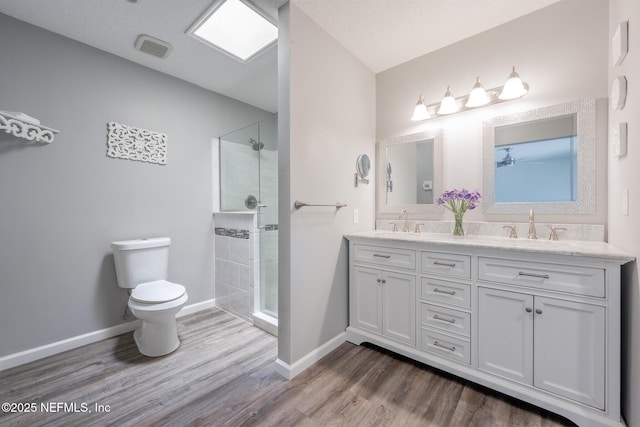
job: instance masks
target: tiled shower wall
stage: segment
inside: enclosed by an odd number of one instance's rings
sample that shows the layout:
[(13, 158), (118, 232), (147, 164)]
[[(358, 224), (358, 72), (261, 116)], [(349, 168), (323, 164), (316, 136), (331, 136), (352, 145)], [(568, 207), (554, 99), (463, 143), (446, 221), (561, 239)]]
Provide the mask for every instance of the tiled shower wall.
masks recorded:
[(225, 212), (214, 214), (215, 224), (215, 298), (217, 306), (251, 322), (254, 309), (259, 302), (260, 280), (260, 242), (255, 213), (251, 212), (243, 213), (231, 213)]

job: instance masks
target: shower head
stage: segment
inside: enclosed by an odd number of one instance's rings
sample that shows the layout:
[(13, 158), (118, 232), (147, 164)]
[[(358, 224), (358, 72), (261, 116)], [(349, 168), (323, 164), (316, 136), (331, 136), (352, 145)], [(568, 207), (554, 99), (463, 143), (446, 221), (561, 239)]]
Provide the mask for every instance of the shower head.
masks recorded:
[(252, 146), (252, 149), (255, 151), (259, 151), (263, 149), (264, 147), (264, 143), (260, 142), (257, 141), (250, 137), (249, 142)]

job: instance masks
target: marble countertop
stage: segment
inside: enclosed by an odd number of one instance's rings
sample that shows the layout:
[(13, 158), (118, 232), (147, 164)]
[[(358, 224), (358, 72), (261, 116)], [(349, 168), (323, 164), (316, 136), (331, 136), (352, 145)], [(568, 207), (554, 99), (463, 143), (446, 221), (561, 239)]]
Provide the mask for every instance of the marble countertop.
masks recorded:
[(635, 260), (634, 256), (606, 242), (569, 240), (561, 241), (552, 241), (544, 239), (532, 240), (523, 238), (511, 239), (503, 237), (479, 235), (467, 235), (460, 237), (447, 233), (428, 233), (394, 232), (383, 230), (373, 230), (361, 232), (348, 233), (343, 236), (348, 239), (368, 239), (387, 242), (421, 242), (439, 245), (445, 245), (476, 248), (483, 248), (509, 250), (550, 254), (577, 256), (589, 256), (614, 260), (618, 261), (622, 264)]

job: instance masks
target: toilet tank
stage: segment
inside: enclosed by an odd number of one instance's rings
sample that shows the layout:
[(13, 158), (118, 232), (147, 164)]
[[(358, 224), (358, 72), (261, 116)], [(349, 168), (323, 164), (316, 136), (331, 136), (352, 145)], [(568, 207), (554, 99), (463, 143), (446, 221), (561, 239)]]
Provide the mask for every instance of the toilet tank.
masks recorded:
[(118, 286), (124, 288), (134, 288), (139, 284), (167, 278), (169, 247), (172, 239), (166, 237), (132, 240), (113, 242), (111, 246), (114, 256)]

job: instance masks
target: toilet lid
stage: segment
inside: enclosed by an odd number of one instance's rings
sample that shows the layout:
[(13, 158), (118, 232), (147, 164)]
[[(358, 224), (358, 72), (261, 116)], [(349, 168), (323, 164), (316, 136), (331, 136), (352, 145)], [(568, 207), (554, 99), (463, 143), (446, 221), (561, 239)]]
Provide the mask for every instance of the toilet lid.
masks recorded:
[(181, 285), (163, 280), (161, 280), (138, 285), (132, 292), (131, 297), (133, 301), (144, 303), (158, 303), (172, 301), (182, 296), (185, 292), (185, 287)]

